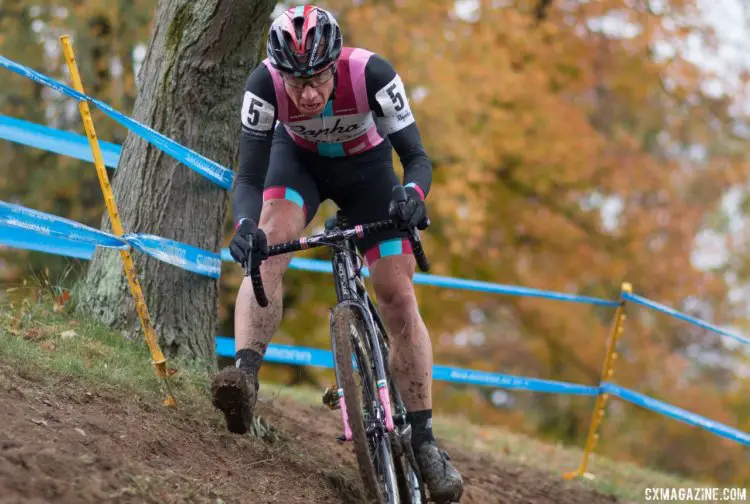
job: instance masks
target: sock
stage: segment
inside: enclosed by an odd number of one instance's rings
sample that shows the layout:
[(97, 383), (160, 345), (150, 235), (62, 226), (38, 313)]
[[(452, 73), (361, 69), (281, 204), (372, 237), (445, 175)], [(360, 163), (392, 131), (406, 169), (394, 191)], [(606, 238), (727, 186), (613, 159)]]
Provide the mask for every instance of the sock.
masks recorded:
[(432, 430), (432, 409), (430, 409), (412, 412), (407, 412), (406, 417), (412, 428), (412, 448), (417, 449), (422, 443), (434, 441)]
[(256, 391), (259, 389), (258, 376), (259, 369), (263, 360), (263, 356), (254, 350), (250, 349), (241, 349), (236, 352), (236, 367), (249, 376), (254, 380)]

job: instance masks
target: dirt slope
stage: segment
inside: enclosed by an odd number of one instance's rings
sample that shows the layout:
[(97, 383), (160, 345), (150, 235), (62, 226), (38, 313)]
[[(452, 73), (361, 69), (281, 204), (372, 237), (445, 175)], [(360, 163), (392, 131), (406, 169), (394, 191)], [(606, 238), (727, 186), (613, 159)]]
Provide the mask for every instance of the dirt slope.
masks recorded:
[[(214, 413), (170, 410), (138, 398), (105, 393), (54, 380), (46, 384), (18, 377), (12, 367), (0, 363), (0, 503), (277, 503), (358, 503), (360, 490), (349, 446), (340, 446), (334, 439), (339, 433), (338, 415), (322, 407), (306, 406), (284, 398), (265, 398), (258, 411), (279, 430), (282, 439), (275, 441), (227, 434)], [(468, 484), (462, 503), (520, 503), (593, 504), (618, 502), (612, 498), (524, 467), (506, 466), (499, 460), (464, 452), (459, 446), (446, 445)]]

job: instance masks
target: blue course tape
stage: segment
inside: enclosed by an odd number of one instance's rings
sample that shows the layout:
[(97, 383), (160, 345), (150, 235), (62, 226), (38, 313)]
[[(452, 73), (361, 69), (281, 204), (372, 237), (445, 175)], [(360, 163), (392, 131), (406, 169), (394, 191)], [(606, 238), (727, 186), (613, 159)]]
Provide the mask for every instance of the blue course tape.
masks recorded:
[(517, 286), (512, 286), (480, 281), (460, 279), (430, 274), (416, 273), (414, 276), (415, 283), (443, 287), (478, 291), (499, 294), (544, 298), (557, 300), (616, 307), (620, 304), (615, 301), (591, 297), (568, 294)]
[(150, 256), (179, 268), (210, 277), (219, 278), (220, 274), (220, 255), (179, 242), (152, 235), (142, 234), (127, 234), (122, 237), (136, 249)]
[(704, 321), (685, 314), (661, 304), (647, 299), (640, 296), (629, 293), (623, 293), (623, 298), (667, 314), (679, 319), (692, 323), (703, 328), (734, 339), (739, 342), (750, 345), (750, 339), (729, 332), (716, 326)]
[(23, 249), (32, 250), (85, 260), (91, 260), (96, 248), (93, 244), (42, 235), (36, 231), (0, 223), (0, 245)]
[(96, 245), (119, 249), (126, 249), (130, 246), (159, 260), (183, 269), (214, 278), (219, 278), (221, 263), (219, 254), (207, 251), (179, 242), (145, 234), (127, 234), (120, 238), (73, 221), (34, 210), (0, 201), (0, 245), (4, 245), (35, 250), (84, 259), (91, 259)]
[[(287, 364), (311, 366), (332, 369), (333, 367), (333, 357), (330, 351), (320, 349), (305, 347), (277, 344), (272, 343), (268, 346), (264, 361)], [(233, 358), (235, 357), (235, 346), (234, 339), (228, 337), (216, 336), (216, 352), (218, 356)]]
[[(77, 134), (2, 115), (0, 115), (0, 138), (62, 155), (89, 162), (93, 162), (93, 157), (87, 137)], [(121, 153), (121, 145), (99, 140), (105, 166), (116, 169)]]
[(95, 99), (91, 99), (92, 103), (117, 122), (140, 136), (161, 150), (221, 187), (229, 191), (232, 187), (234, 173), (232, 171), (205, 157), (183, 146), (177, 142), (117, 111), (105, 103)]
[(602, 382), (601, 387), (601, 391), (621, 398), (622, 399), (645, 408), (691, 425), (703, 428), (715, 434), (738, 442), (746, 445), (750, 445), (750, 434), (741, 431), (669, 404), (609, 382)]
[[(542, 392), (595, 396), (598, 392), (598, 388), (594, 387), (555, 381), (521, 377), (445, 366), (435, 365), (433, 369), (433, 378), (440, 381), (497, 387), (501, 388)], [(278, 344), (271, 343), (268, 347), (265, 360), (270, 362), (326, 368), (333, 369), (333, 359), (331, 351), (313, 348)], [(234, 339), (217, 335), (216, 340), (217, 355), (230, 358), (235, 358)]]
[(30, 79), (45, 85), (72, 98), (82, 101), (86, 99), (86, 96), (72, 88), (38, 72), (30, 68), (12, 61), (0, 55), (0, 66)]
[(474, 370), (438, 365), (433, 365), (433, 378), (438, 380), (476, 385), (493, 386), (507, 389), (526, 390), (550, 393), (594, 396), (598, 394), (598, 388), (590, 386), (550, 380), (531, 378)]
[[(567, 294), (528, 288), (511, 286), (493, 283), (440, 276), (431, 274), (415, 273), (414, 278), (414, 284), (429, 285), (457, 289), (478, 291), (491, 293), (524, 296), (533, 296), (566, 301), (570, 301), (608, 306), (619, 306), (618, 302), (603, 299)], [(290, 268), (310, 271), (332, 273), (332, 264), (328, 261), (295, 257), (291, 259)], [(225, 248), (221, 252), (222, 261), (233, 262), (229, 250)], [(365, 277), (369, 277), (369, 270), (365, 267), (362, 272)]]
[(33, 80), (39, 82), (80, 101), (85, 100), (90, 101), (106, 114), (128, 129), (138, 134), (158, 148), (228, 191), (232, 188), (233, 172), (213, 161), (189, 149), (148, 127), (117, 111), (107, 104), (78, 92), (74, 89), (32, 69), (0, 56), (0, 66)]
[(10, 227), (31, 230), (50, 238), (62, 238), (68, 241), (72, 240), (110, 248), (125, 249), (129, 248), (128, 244), (115, 236), (70, 220), (12, 204), (0, 201), (0, 223)]

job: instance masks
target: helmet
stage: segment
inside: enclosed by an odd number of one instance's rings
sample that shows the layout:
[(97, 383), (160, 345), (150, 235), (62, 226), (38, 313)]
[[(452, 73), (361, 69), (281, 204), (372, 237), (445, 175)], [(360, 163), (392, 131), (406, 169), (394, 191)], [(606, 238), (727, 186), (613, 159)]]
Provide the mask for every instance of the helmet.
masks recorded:
[(267, 54), (269, 61), (274, 68), (282, 72), (300, 76), (314, 75), (326, 69), (338, 60), (343, 46), (343, 38), (338, 23), (331, 13), (321, 8), (309, 5), (289, 8), (274, 20), (269, 31), (267, 43)]

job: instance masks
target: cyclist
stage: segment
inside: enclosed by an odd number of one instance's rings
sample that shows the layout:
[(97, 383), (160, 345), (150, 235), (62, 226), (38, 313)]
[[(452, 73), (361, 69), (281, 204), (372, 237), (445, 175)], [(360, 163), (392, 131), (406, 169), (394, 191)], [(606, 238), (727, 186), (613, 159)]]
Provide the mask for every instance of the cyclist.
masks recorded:
[[(425, 200), (431, 186), (432, 166), (426, 153), (400, 77), (384, 58), (365, 49), (344, 47), (341, 31), (332, 13), (308, 4), (287, 10), (273, 21), (267, 38), (267, 58), (250, 73), (245, 85), (241, 114), (240, 165), (232, 195), (233, 218), (236, 232), (229, 247), (236, 262), (260, 267), (270, 305), (262, 309), (255, 299), (250, 278), (245, 277), (238, 294), (235, 311), (236, 366), (226, 368), (215, 376), (212, 386), (212, 403), (224, 413), (228, 431), (242, 434), (250, 428), (258, 390), (258, 373), (268, 345), (282, 317), (282, 277), (289, 263), (289, 254), (268, 258), (268, 244), (298, 239), (324, 199), (333, 199), (353, 225), (391, 218), (398, 228), (357, 239), (356, 244), (366, 260), (381, 311), (392, 340), (389, 365), (408, 412), (413, 431), (412, 445), (431, 498), (439, 502), (458, 501), (463, 493), (463, 481), (446, 452), (438, 447), (432, 433), (432, 349), (428, 333), (419, 312), (412, 282), (415, 262), (406, 231), (415, 225), (424, 228), (426, 215)], [(403, 165), (407, 204), (399, 206), (392, 202), (392, 188), (399, 183), (391, 162), (394, 148)]]

